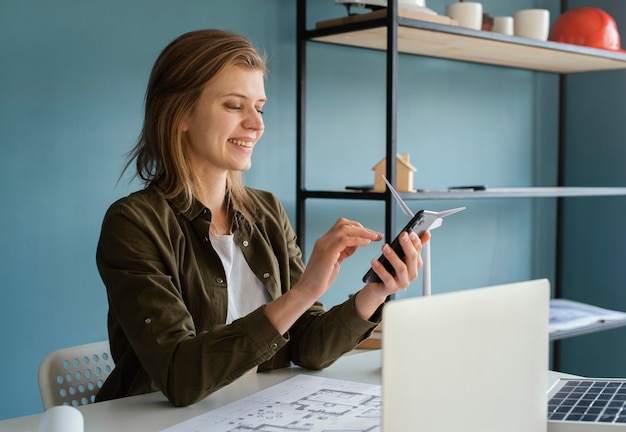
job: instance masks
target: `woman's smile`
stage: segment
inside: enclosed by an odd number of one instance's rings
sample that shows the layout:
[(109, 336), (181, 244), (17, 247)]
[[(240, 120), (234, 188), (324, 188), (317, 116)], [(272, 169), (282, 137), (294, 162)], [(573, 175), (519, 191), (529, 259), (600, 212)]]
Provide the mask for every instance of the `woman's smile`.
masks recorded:
[(229, 142), (241, 147), (243, 147), (251, 149), (254, 147), (255, 142), (253, 141), (249, 141), (232, 138), (228, 140)]

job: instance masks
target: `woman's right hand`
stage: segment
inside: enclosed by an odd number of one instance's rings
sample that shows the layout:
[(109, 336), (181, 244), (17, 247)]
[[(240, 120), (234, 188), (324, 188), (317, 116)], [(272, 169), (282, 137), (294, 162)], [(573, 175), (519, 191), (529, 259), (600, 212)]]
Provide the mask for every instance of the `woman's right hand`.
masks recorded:
[(280, 333), (285, 333), (305, 311), (313, 305), (328, 289), (335, 281), (344, 260), (353, 254), (359, 247), (368, 245), (373, 241), (379, 241), (383, 238), (383, 234), (364, 227), (359, 223), (342, 217), (332, 226), (330, 230), (316, 241), (312, 252), (305, 269), (297, 283), (285, 294), (267, 305), (265, 311), (268, 318)]
[(342, 264), (346, 258), (352, 255), (360, 247), (369, 245), (373, 241), (379, 241), (383, 238), (382, 234), (364, 227), (360, 223), (341, 217), (331, 228), (328, 232), (316, 241), (312, 252), (305, 269), (299, 281), (294, 288), (304, 289), (308, 292), (312, 299), (316, 300), (320, 298), (336, 280)]

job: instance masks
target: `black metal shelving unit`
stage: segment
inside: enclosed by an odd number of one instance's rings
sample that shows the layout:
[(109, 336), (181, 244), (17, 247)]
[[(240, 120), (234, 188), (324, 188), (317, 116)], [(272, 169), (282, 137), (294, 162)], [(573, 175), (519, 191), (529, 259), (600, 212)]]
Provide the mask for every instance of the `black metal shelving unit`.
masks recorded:
[[(398, 54), (418, 55), (511, 68), (559, 74), (560, 81), (558, 185), (551, 187), (490, 188), (483, 191), (449, 190), (419, 191), (415, 193), (401, 193), (402, 198), (408, 200), (487, 199), (514, 198), (557, 198), (557, 215), (559, 226), (562, 219), (562, 199), (569, 197), (612, 196), (626, 196), (626, 187), (566, 187), (563, 172), (566, 145), (564, 137), (565, 123), (565, 98), (566, 78), (568, 74), (626, 69), (626, 54), (581, 46), (529, 39), (484, 31), (480, 31), (408, 17), (398, 9), (397, 0), (389, 0), (387, 8), (350, 22), (346, 20), (336, 20), (314, 29), (307, 29), (307, 0), (297, 0), (297, 116), (296, 231), (301, 249), (305, 246), (306, 202), (309, 198), (375, 200), (385, 201), (385, 234), (388, 239), (395, 236), (395, 204), (389, 191), (375, 192), (308, 190), (305, 183), (306, 144), (305, 140), (306, 80), (307, 43), (328, 43), (383, 51), (386, 58), (386, 138), (385, 151), (387, 176), (395, 187), (396, 122), (398, 71)], [(562, 231), (557, 227), (556, 275), (555, 292), (557, 297), (561, 297), (562, 289), (560, 284)], [(624, 321), (556, 335), (552, 340), (626, 325)], [(566, 4), (562, 1), (561, 9), (566, 10)], [(554, 359), (558, 364), (558, 349)]]

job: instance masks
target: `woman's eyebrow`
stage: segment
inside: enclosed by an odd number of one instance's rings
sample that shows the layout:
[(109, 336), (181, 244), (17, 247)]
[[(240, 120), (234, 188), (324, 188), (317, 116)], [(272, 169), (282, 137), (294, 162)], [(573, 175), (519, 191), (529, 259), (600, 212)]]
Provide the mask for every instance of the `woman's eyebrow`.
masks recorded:
[[(220, 95), (221, 98), (228, 97), (236, 97), (244, 99), (253, 99), (247, 95), (241, 93), (235, 92), (229, 92), (231, 93), (227, 93)], [(265, 102), (267, 101), (267, 97), (263, 97), (258, 99), (254, 99), (256, 101), (261, 102)]]

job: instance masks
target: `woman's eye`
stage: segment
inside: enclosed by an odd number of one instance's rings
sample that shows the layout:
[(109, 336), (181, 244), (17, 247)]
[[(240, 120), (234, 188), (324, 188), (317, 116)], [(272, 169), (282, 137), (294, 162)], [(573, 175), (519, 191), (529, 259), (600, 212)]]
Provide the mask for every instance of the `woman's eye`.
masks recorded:
[[(233, 104), (227, 104), (225, 105), (228, 110), (237, 111), (244, 109), (245, 108), (241, 105)], [(264, 113), (261, 106), (257, 108), (254, 109), (260, 114), (263, 115)]]

